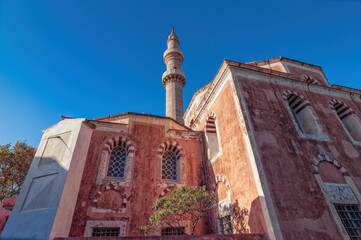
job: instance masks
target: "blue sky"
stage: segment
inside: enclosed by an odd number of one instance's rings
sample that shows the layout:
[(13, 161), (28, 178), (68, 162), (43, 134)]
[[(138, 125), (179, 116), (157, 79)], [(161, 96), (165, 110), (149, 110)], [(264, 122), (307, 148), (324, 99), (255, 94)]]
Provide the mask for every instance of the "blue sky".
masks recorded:
[(128, 111), (160, 115), (165, 115), (165, 91), (160, 79), (165, 69), (162, 57), (172, 24), (180, 40), (185, 59), (182, 68), (187, 77), (187, 84), (184, 89), (184, 103), (186, 108), (192, 96), (193, 92), (212, 80), (224, 59), (247, 62), (282, 56), (322, 66), (330, 83), (361, 89), (361, 0), (247, 1), (228, 1), (198, 0), (187, 1), (53, 0), (0, 0), (0, 144), (13, 143), (20, 139), (26, 139), (32, 146), (37, 146), (41, 138), (42, 130), (60, 121), (60, 116), (84, 117), (89, 119)]

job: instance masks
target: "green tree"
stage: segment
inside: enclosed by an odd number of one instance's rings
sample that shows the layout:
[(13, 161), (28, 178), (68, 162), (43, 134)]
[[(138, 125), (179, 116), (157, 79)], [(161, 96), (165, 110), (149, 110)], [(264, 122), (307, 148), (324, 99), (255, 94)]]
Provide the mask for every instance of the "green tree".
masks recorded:
[(34, 147), (27, 145), (26, 140), (23, 141), (18, 141), (12, 148), (11, 145), (12, 144), (0, 145), (0, 201), (7, 197), (16, 197), (20, 191), (25, 178), (30, 166), (32, 160), (35, 154), (36, 149)]
[(215, 204), (214, 196), (205, 189), (205, 186), (201, 187), (190, 186), (186, 187), (185, 186), (178, 189), (171, 190), (169, 196), (167, 196), (157, 199), (152, 209), (156, 211), (149, 217), (149, 224), (140, 228), (141, 231), (146, 235), (150, 232), (158, 232), (165, 227), (176, 227), (181, 229), (182, 225), (182, 221), (187, 220), (191, 222), (191, 231), (190, 235), (193, 235), (197, 224), (201, 218), (214, 208), (214, 202)]

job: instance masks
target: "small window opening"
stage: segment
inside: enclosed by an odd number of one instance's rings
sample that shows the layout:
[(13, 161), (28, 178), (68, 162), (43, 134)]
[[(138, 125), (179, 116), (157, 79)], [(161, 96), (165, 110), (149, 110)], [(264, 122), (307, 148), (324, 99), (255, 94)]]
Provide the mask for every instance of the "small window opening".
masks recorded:
[(115, 236), (119, 236), (120, 230), (120, 228), (93, 228), (92, 231), (92, 237), (102, 237)]
[(349, 236), (352, 240), (355, 239), (361, 239), (361, 213), (358, 205), (350, 205), (334, 204), (334, 205), (339, 216)]
[(110, 154), (109, 159), (107, 173), (107, 177), (122, 178), (124, 178), (126, 173), (127, 153), (126, 149), (122, 146), (118, 146), (113, 148)]
[(337, 114), (337, 115), (346, 129), (353, 139), (357, 141), (361, 141), (361, 124), (360, 120), (355, 113), (351, 108), (343, 104), (343, 103), (338, 102), (334, 104), (333, 103), (333, 107)]
[(231, 217), (232, 216), (229, 215), (219, 218), (219, 221), (221, 230), (221, 234), (233, 234), (233, 230)]
[(185, 228), (183, 227), (170, 227), (168, 228), (164, 228), (161, 230), (161, 234), (162, 236), (173, 235), (185, 235)]
[(167, 180), (172, 180), (176, 181), (178, 180), (177, 161), (177, 155), (172, 151), (169, 150), (165, 152), (164, 153), (162, 157), (162, 179)]
[(206, 124), (206, 136), (208, 147), (208, 153), (209, 159), (213, 159), (219, 152), (220, 150), (218, 136), (216, 126), (215, 119), (216, 118), (212, 115), (208, 117)]
[(288, 103), (291, 109), (297, 123), (301, 131), (305, 134), (313, 135), (318, 136), (323, 136), (322, 131), (319, 125), (316, 120), (316, 117), (309, 102), (308, 102), (303, 99), (302, 99), (294, 94), (290, 94), (287, 98)]

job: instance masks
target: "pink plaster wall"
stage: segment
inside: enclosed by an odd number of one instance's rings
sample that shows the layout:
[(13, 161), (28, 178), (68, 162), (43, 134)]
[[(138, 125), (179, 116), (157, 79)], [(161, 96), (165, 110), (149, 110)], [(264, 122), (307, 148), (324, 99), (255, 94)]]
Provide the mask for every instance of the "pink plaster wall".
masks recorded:
[[(185, 156), (182, 160), (181, 169), (183, 184), (190, 186), (200, 186), (205, 184), (204, 179), (204, 173), (202, 145), (203, 146), (201, 135), (197, 133), (191, 136), (183, 135), (184, 131), (175, 131), (171, 137), (166, 126), (169, 126), (168, 120), (160, 120), (158, 124), (154, 124), (140, 121), (130, 121), (130, 133), (123, 133), (108, 131), (94, 130), (91, 141), (88, 153), (80, 190), (70, 233), (70, 237), (79, 237), (83, 236), (87, 220), (127, 220), (126, 233), (127, 236), (135, 236), (140, 234), (139, 227), (147, 224), (148, 219), (152, 213), (151, 207), (165, 188), (159, 186), (162, 182), (161, 177), (161, 165), (157, 153), (158, 148), (160, 144), (166, 141), (176, 141), (180, 144), (184, 151)], [(133, 169), (131, 183), (128, 187), (125, 186), (120, 189), (126, 196), (127, 202), (125, 213), (95, 213), (91, 211), (93, 199), (100, 188), (96, 183), (96, 179), (98, 172), (100, 161), (101, 151), (106, 140), (121, 135), (127, 137), (133, 142), (135, 148)], [(195, 234), (207, 233), (207, 228), (201, 223)]]
[[(252, 125), (257, 144), (257, 149), (260, 155), (266, 178), (276, 210), (282, 233), (285, 239), (321, 239), (334, 240), (342, 238), (332, 216), (314, 175), (311, 170), (311, 160), (319, 154), (325, 154), (339, 161), (349, 172), (352, 177), (358, 181), (361, 177), (361, 165), (359, 161), (361, 146), (352, 144), (330, 107), (329, 100), (335, 97), (329, 95), (290, 88), (275, 84), (271, 84), (242, 77), (238, 77), (240, 92), (244, 96)], [(282, 96), (283, 91), (294, 90), (305, 97), (311, 104), (329, 140), (325, 141), (301, 138), (297, 132)], [(347, 99), (340, 99), (354, 109), (357, 115), (361, 117), (360, 104)], [(332, 175), (332, 171), (324, 171), (326, 179), (328, 174)]]

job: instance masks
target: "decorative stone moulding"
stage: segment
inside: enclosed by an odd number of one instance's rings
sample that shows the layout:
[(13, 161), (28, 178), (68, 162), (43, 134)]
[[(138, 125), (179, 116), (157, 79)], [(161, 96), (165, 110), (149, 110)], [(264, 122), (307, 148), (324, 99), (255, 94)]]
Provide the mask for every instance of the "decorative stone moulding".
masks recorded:
[(354, 193), (348, 184), (325, 183), (324, 183), (324, 189), (328, 196), (329, 196), (331, 203), (348, 204), (359, 204), (358, 200)]
[[(101, 156), (98, 174), (96, 184), (103, 184), (110, 181), (120, 181), (122, 185), (129, 185), (132, 173), (134, 153), (135, 153), (135, 148), (133, 142), (128, 137), (122, 136), (116, 136), (118, 137), (113, 137), (109, 139), (104, 143), (102, 151)], [(112, 149), (117, 146), (121, 146), (124, 147), (127, 153), (127, 159), (125, 173), (125, 178), (113, 178), (107, 177), (107, 168), (110, 154)]]
[(181, 70), (177, 69), (170, 69), (165, 72), (162, 77), (162, 83), (164, 87), (165, 87), (168, 82), (173, 81), (178, 81), (182, 84), (183, 88), (186, 84), (186, 79), (185, 75)]
[(183, 149), (178, 142), (174, 141), (165, 141), (158, 147), (157, 154), (161, 158), (164, 152), (169, 150), (174, 151), (177, 157), (177, 160), (182, 159), (180, 158), (185, 157), (184, 151)]
[[(122, 186), (116, 181), (110, 181), (105, 184), (101, 185), (99, 190), (94, 197), (92, 204), (92, 212), (112, 213), (125, 213), (127, 205), (127, 200), (126, 195), (123, 191)], [(121, 206), (119, 209), (112, 209), (100, 208), (98, 205), (99, 201), (99, 197), (105, 192), (109, 190), (113, 190), (119, 193), (120, 194), (122, 199)]]
[(341, 173), (345, 176), (350, 176), (347, 170), (336, 160), (328, 156), (323, 154), (320, 154), (312, 160), (311, 169), (314, 174), (319, 174), (319, 164), (324, 161), (326, 161), (333, 164), (334, 165), (339, 169), (340, 169)]

